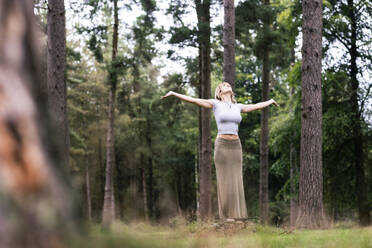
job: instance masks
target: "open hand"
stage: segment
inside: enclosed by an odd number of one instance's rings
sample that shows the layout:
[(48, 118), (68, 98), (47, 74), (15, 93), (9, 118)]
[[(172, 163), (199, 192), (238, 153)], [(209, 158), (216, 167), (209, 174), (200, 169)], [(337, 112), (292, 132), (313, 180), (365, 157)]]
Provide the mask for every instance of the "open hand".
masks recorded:
[(173, 95), (173, 91), (169, 91), (166, 95), (162, 96), (161, 95), (161, 99), (165, 98), (169, 96)]
[(279, 105), (275, 100), (271, 99), (272, 104), (273, 104), (278, 107), (279, 107)]

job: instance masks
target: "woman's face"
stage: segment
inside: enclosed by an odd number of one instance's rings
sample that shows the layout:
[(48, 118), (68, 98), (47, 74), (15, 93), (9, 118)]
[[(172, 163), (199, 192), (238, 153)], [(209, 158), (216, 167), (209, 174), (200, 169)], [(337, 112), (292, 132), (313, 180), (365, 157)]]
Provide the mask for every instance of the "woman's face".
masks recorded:
[(232, 89), (230, 84), (226, 82), (224, 82), (223, 84), (222, 82), (221, 89), (221, 94), (226, 94), (224, 93), (230, 92), (232, 95)]

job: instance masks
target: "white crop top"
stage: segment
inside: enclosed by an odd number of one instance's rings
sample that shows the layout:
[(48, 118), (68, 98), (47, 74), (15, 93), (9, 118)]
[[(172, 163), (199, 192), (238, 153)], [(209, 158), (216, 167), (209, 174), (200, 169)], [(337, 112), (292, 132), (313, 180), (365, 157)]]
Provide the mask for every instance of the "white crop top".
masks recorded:
[(215, 99), (211, 99), (213, 103), (213, 110), (218, 130), (218, 134), (233, 134), (238, 135), (238, 128), (240, 121), (241, 123), (242, 118), (240, 113), (243, 106), (243, 104), (237, 103), (229, 103), (221, 101)]

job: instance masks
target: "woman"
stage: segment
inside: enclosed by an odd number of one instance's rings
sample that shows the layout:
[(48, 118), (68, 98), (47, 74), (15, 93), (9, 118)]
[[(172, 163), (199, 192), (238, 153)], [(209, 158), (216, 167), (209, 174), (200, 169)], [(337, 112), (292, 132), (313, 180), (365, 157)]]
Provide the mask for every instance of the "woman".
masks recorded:
[(238, 134), (238, 126), (242, 118), (240, 113), (243, 113), (264, 108), (272, 104), (279, 106), (273, 99), (255, 104), (241, 104), (236, 102), (230, 83), (224, 82), (217, 86), (215, 93), (215, 99), (203, 99), (195, 98), (170, 91), (166, 95), (161, 97), (162, 99), (173, 95), (183, 100), (200, 106), (206, 108), (213, 108), (215, 119), (217, 124), (218, 132), (215, 142), (214, 153), (214, 160), (216, 169), (219, 216), (221, 220), (233, 221), (237, 219), (243, 219), (247, 218), (247, 213), (244, 192), (242, 170), (242, 150), (240, 140)]

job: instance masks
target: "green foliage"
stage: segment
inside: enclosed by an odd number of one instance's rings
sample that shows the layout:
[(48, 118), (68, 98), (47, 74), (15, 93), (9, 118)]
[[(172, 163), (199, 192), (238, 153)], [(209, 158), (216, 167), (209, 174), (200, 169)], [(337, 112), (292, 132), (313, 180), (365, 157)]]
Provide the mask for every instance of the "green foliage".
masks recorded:
[(183, 26), (176, 28), (177, 27), (172, 27), (170, 31), (171, 31), (171, 38), (169, 42), (172, 44), (177, 44), (181, 47), (192, 46), (196, 46), (197, 32), (195, 29), (189, 29), (191, 28), (184, 26)]
[[(240, 2), (236, 8), (236, 23), (240, 23), (236, 28), (236, 33), (237, 39), (246, 45), (253, 45), (254, 54), (260, 59), (266, 50), (270, 50), (274, 53), (284, 52), (276, 58), (286, 58), (282, 56), (288, 53), (288, 45), (285, 41), (289, 39), (285, 29), (292, 29), (285, 24), (293, 25), (293, 22), (289, 21), (292, 16), (293, 15), (287, 14), (287, 20), (283, 16), (283, 12), (291, 13), (291, 6), (285, 6), (279, 3), (275, 4), (266, 5), (260, 0), (256, 0), (252, 1)], [(281, 20), (287, 21), (287, 23), (282, 23), (276, 21)], [(295, 32), (295, 36), (290, 38), (295, 39), (297, 35)], [(276, 56), (270, 55), (274, 58)], [(281, 18), (277, 18), (278, 15)]]

